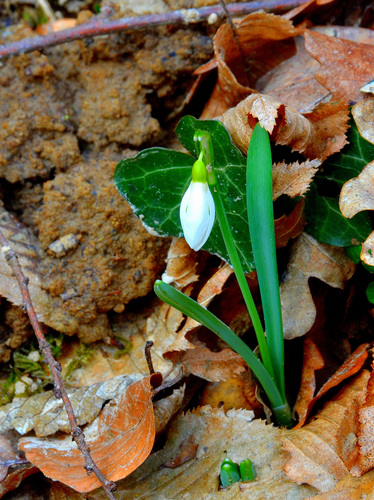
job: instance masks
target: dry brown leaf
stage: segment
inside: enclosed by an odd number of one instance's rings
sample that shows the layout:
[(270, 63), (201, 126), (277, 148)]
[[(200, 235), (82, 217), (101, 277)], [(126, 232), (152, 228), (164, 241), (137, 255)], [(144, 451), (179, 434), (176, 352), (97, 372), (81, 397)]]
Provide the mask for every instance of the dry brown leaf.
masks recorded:
[(299, 413), (300, 419), (298, 423), (295, 427), (295, 429), (303, 426), (309, 414), (315, 403), (331, 389), (339, 385), (343, 381), (360, 371), (364, 364), (368, 356), (368, 352), (369, 344), (361, 344), (337, 370), (323, 385), (319, 390), (317, 394), (303, 405), (303, 413)]
[(340, 193), (339, 204), (340, 209), (344, 217), (351, 218), (358, 213), (364, 210), (374, 210), (374, 160), (366, 165), (359, 175), (359, 176), (351, 179), (344, 184)]
[[(137, 468), (148, 456), (152, 450), (155, 434), (155, 425), (152, 401), (153, 388), (151, 379), (155, 376), (149, 376), (129, 386), (125, 392), (113, 400), (104, 409), (98, 418), (84, 430), (86, 439), (93, 459), (101, 471), (109, 480), (116, 481), (125, 477)], [(84, 458), (69, 434), (59, 437), (46, 439), (29, 437), (20, 439), (19, 448), (24, 451), (27, 459), (41, 470), (45, 476), (64, 483), (80, 492), (88, 492), (101, 486), (95, 475), (88, 475), (84, 467)]]
[[(18, 256), (21, 265), (24, 273), (29, 279), (29, 292), (39, 321), (48, 325), (48, 318), (52, 305), (51, 297), (47, 293), (42, 287), (42, 279), (38, 271), (38, 267), (41, 257), (39, 242), (33, 233), (18, 221), (0, 205), (0, 229), (9, 242), (11, 246)], [(0, 252), (0, 296), (5, 298), (17, 306), (21, 306), (23, 301), (19, 286), (12, 274), (12, 270), (6, 261), (3, 252)]]
[[(0, 408), (0, 433), (14, 428), (21, 436), (33, 430), (38, 437), (48, 436), (59, 431), (70, 432), (70, 425), (62, 399), (56, 399), (53, 391), (46, 392), (25, 398), (15, 398), (13, 402)], [(97, 383), (89, 387), (73, 388), (68, 388), (68, 396), (73, 406), (78, 425), (90, 423), (98, 416), (105, 402), (113, 399), (122, 393), (132, 384), (144, 378), (140, 373), (127, 376), (119, 376), (102, 383)]]
[(315, 393), (316, 385), (315, 371), (323, 368), (325, 364), (322, 356), (315, 343), (310, 339), (306, 338), (304, 341), (303, 354), (303, 365), (300, 386), (296, 402), (294, 406), (294, 411), (298, 416), (300, 420), (307, 417), (308, 406)]
[(227, 23), (221, 26), (214, 37), (214, 47), (215, 59), (218, 69), (218, 80), (212, 95), (201, 116), (205, 118), (217, 116), (244, 99), (254, 91), (256, 81), (270, 70), (295, 53), (295, 45), (293, 37), (300, 33), (299, 29), (293, 27), (292, 23), (282, 17), (262, 12), (258, 12), (249, 15), (240, 21), (236, 22), (236, 40), (233, 34), (231, 26)]
[(263, 414), (263, 407), (256, 397), (257, 385), (249, 369), (239, 375), (225, 381), (215, 382), (206, 385), (200, 400), (199, 404), (203, 406), (208, 405), (214, 408), (223, 408), (225, 412), (231, 409), (244, 409), (253, 411), (257, 417)]
[(165, 398), (158, 400), (153, 403), (155, 420), (156, 433), (161, 432), (166, 426), (174, 414), (181, 408), (185, 392), (185, 385), (182, 385), (180, 388), (174, 389), (172, 394)]
[(362, 249), (360, 255), (360, 259), (366, 264), (370, 266), (374, 266), (374, 230), (368, 237), (365, 241), (362, 246)]
[(178, 455), (172, 460), (164, 464), (164, 467), (171, 468), (175, 468), (180, 466), (190, 460), (194, 459), (196, 455), (197, 450), (200, 445), (195, 442), (195, 438), (192, 433), (189, 437), (180, 444), (180, 451)]
[[(306, 485), (299, 486), (292, 482), (282, 471), (287, 457), (281, 450), (280, 438), (286, 431), (266, 424), (260, 420), (252, 420), (253, 412), (243, 410), (230, 410), (226, 414), (220, 409), (214, 409), (206, 406), (179, 416), (172, 423), (168, 431), (168, 436), (164, 448), (151, 456), (129, 477), (118, 483), (118, 490), (116, 494), (118, 500), (127, 500), (135, 498), (154, 499), (178, 499), (185, 498), (211, 500), (219, 498), (225, 500), (239, 499), (262, 500), (271, 494), (272, 498), (300, 500), (316, 493), (315, 489)], [(219, 472), (221, 461), (228, 456), (237, 463), (249, 456), (256, 467), (257, 477), (253, 483), (237, 483), (227, 489), (219, 491)], [(180, 446), (192, 433), (199, 446), (196, 456), (176, 469), (168, 469), (161, 466), (177, 457), (180, 450)], [(91, 495), (93, 500), (104, 500), (104, 494), (99, 490)]]
[(290, 146), (294, 150), (304, 154), (307, 158), (324, 160), (328, 156), (340, 150), (346, 143), (345, 131), (347, 131), (348, 109), (345, 103), (322, 104), (312, 113), (305, 116), (289, 107), (282, 104), (269, 96), (260, 94), (252, 94), (241, 102), (234, 108), (229, 109), (219, 118), (229, 132), (235, 144), (246, 154), (252, 131), (257, 121), (268, 131), (273, 141), (277, 144)]
[(311, 422), (302, 428), (291, 431), (282, 440), (284, 444), (284, 449), (292, 455), (284, 469), (287, 475), (299, 484), (306, 483), (315, 487), (321, 492), (326, 492), (334, 488), (338, 482), (346, 477), (349, 473), (348, 466), (350, 458), (356, 447), (358, 422), (358, 411), (365, 399), (367, 385), (370, 373), (366, 370), (362, 370), (352, 381), (343, 388), (333, 400), (329, 401)]
[(334, 488), (326, 493), (323, 493), (312, 498), (315, 500), (361, 500), (365, 499), (369, 500), (373, 500), (374, 478), (374, 469), (358, 479), (349, 475), (348, 475), (340, 481), (337, 484)]
[(313, 237), (303, 232), (293, 244), (285, 278), (281, 286), (281, 293), (282, 315), (285, 339), (290, 339), (304, 335), (310, 330), (315, 320), (316, 314), (315, 306), (307, 283), (310, 277), (315, 277), (335, 288), (343, 288), (345, 283), (354, 274), (355, 266), (346, 255), (343, 249), (319, 243)]
[(17, 455), (10, 440), (4, 435), (0, 435), (0, 484), (7, 475), (9, 467), (17, 462)]
[(181, 358), (180, 361), (184, 368), (186, 373), (190, 373), (209, 381), (215, 381), (226, 380), (246, 370), (246, 364), (242, 357), (231, 349), (226, 348), (218, 352), (213, 352), (205, 347), (197, 347), (194, 349), (190, 349), (185, 352)]
[(1, 499), (4, 495), (17, 489), (20, 484), (29, 476), (40, 472), (38, 468), (32, 465), (27, 463), (14, 471), (10, 472), (4, 480), (0, 484), (0, 497)]
[[(220, 294), (224, 285), (233, 272), (232, 268), (228, 264), (224, 264), (206, 283), (202, 288), (197, 298), (197, 302), (207, 308), (213, 298)], [(179, 331), (177, 336), (173, 343), (164, 351), (164, 358), (172, 360), (175, 364), (182, 355), (182, 351), (186, 351), (189, 349), (195, 349), (194, 345), (186, 339), (186, 334), (201, 324), (188, 317), (182, 329)]]
[(275, 200), (282, 195), (287, 195), (292, 198), (303, 195), (308, 191), (309, 186), (321, 163), (319, 160), (315, 160), (309, 161), (303, 162), (304, 163), (295, 162), (291, 164), (286, 164), (285, 162), (279, 163), (273, 166), (273, 200)]
[(195, 273), (198, 262), (197, 257), (197, 253), (189, 247), (184, 238), (178, 238), (174, 237), (169, 249), (167, 259), (167, 266), (162, 278), (163, 281), (174, 285), (179, 289), (184, 287), (193, 282), (198, 280), (198, 275)]
[(357, 457), (355, 457), (350, 471), (355, 476), (360, 476), (364, 473), (374, 468), (374, 399), (374, 372), (372, 371), (368, 382), (366, 398), (364, 403), (359, 410), (358, 438)]
[(374, 99), (370, 97), (371, 98), (360, 101), (353, 106), (351, 112), (356, 124), (358, 130), (361, 136), (368, 141), (374, 145)]
[(316, 73), (315, 77), (317, 81), (329, 90), (332, 94), (332, 99), (341, 99), (355, 101), (363, 98), (360, 92), (360, 88), (373, 79), (372, 69), (374, 64), (374, 47), (367, 43), (359, 43), (329, 36), (314, 31), (306, 30), (305, 35), (305, 43), (307, 51), (320, 63), (321, 67)]
[(279, 248), (285, 247), (288, 244), (289, 240), (295, 238), (301, 234), (304, 228), (306, 223), (304, 211), (305, 200), (301, 199), (296, 205), (292, 211), (289, 215), (284, 215), (280, 218), (275, 220), (274, 223), (276, 243), (276, 247)]

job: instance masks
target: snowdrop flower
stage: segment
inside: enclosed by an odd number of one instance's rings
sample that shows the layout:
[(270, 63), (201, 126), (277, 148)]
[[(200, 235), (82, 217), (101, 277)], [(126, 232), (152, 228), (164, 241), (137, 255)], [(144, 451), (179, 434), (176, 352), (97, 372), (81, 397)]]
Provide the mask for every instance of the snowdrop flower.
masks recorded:
[(192, 180), (188, 188), (183, 197), (180, 208), (180, 219), (186, 241), (191, 248), (197, 251), (205, 244), (211, 232), (215, 218), (215, 207), (213, 197), (210, 191), (207, 180), (207, 173), (205, 163), (199, 158), (194, 164), (192, 168)]

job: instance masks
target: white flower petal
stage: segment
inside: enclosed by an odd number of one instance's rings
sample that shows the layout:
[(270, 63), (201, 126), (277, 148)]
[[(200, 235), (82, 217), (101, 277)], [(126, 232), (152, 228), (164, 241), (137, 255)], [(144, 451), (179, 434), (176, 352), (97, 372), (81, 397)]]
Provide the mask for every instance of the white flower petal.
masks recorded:
[(191, 248), (197, 251), (204, 245), (208, 238), (214, 224), (215, 216), (215, 207), (213, 198), (207, 183), (197, 182), (192, 181), (182, 200), (180, 208), (180, 217), (185, 239)]

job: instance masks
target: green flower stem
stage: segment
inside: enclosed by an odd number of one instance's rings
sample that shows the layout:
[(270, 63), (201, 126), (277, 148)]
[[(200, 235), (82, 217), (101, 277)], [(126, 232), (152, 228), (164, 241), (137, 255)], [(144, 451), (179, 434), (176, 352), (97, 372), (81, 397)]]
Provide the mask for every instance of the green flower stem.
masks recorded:
[(272, 192), (272, 162), (270, 142), (268, 132), (257, 123), (253, 131), (249, 145), (247, 161), (247, 180), (246, 184), (247, 206), (250, 236), (252, 244), (254, 258), (258, 277), (264, 316), (266, 336), (277, 385), (285, 401), (284, 353), (284, 345), (277, 265)]
[(236, 246), (232, 234), (225, 210), (216, 175), (213, 167), (214, 163), (214, 154), (210, 135), (207, 131), (197, 130), (194, 135), (194, 139), (198, 146), (199, 159), (203, 160), (207, 164), (208, 178), (208, 183), (211, 190), (215, 205), (216, 213), (229, 258), (234, 271), (241, 291), (253, 324), (262, 360), (266, 369), (270, 375), (275, 380), (275, 376), (267, 343), (261, 321), (258, 314), (252, 295), (247, 282)]
[(259, 381), (266, 393), (276, 418), (279, 424), (288, 427), (292, 424), (291, 412), (289, 407), (285, 403), (274, 381), (261, 361), (245, 343), (226, 325), (209, 311), (196, 302), (192, 299), (173, 287), (157, 279), (154, 286), (155, 292), (160, 299), (211, 330), (225, 342), (246, 361)]

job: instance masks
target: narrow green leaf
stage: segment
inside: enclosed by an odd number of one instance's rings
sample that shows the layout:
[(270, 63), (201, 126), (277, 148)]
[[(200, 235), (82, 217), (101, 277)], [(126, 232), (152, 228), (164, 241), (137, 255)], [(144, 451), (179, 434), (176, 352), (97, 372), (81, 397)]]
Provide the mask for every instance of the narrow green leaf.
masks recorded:
[(276, 254), (272, 189), (272, 163), (270, 142), (268, 132), (257, 124), (253, 130), (248, 150), (247, 167), (247, 202), (249, 229), (259, 283), (268, 344), (274, 372), (279, 389), (285, 400), (284, 357), (284, 346), (278, 276)]

